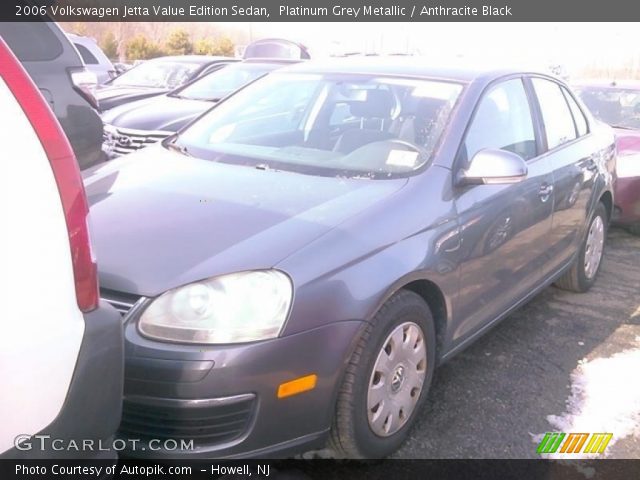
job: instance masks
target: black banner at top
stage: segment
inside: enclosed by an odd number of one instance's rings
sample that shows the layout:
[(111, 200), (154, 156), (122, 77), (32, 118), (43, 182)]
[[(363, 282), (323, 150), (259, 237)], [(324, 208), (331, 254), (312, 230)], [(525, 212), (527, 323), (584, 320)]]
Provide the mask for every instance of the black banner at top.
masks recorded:
[(0, 21), (34, 21), (45, 15), (57, 21), (91, 21), (182, 22), (189, 21), (208, 22), (323, 22), (390, 22), (481, 21), (628, 21), (640, 20), (640, 9), (637, 3), (627, 0), (610, 0), (606, 2), (589, 0), (579, 2), (550, 0), (375, 0), (145, 0), (28, 0), (1, 0), (0, 5)]

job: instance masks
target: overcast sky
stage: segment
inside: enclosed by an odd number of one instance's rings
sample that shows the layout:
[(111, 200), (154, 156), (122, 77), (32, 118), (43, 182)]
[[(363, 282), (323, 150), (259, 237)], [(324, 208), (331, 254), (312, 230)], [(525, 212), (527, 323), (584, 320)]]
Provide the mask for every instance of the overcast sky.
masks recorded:
[(259, 23), (236, 25), (241, 29), (252, 32), (254, 38), (268, 36), (288, 37), (307, 44), (317, 56), (350, 51), (376, 51), (386, 53), (411, 52), (433, 57), (474, 59), (538, 65), (563, 64), (570, 71), (593, 65), (618, 66), (640, 63), (640, 24), (635, 23), (386, 23), (345, 22), (345, 23)]

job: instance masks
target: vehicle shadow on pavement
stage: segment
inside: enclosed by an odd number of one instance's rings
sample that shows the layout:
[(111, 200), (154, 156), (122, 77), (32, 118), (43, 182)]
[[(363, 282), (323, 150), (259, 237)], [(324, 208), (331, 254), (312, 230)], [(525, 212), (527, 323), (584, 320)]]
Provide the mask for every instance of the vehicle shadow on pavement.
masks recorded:
[[(640, 332), (640, 238), (616, 228), (610, 230), (603, 266), (594, 287), (587, 294), (577, 294), (550, 287), (513, 314), (463, 352), (437, 370), (427, 403), (409, 440), (393, 458), (536, 458), (537, 437), (547, 431), (557, 431), (546, 418), (550, 415), (562, 415), (567, 409), (567, 400), (571, 395), (572, 372), (584, 361), (610, 357), (615, 354), (638, 346)], [(608, 451), (609, 457), (639, 458), (640, 442), (630, 436)]]

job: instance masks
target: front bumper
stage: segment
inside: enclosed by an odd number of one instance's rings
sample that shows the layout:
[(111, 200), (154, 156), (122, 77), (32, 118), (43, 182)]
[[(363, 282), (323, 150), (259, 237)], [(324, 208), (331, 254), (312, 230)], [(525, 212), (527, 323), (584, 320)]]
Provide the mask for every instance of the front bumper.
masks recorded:
[[(125, 329), (125, 402), (119, 435), (134, 447), (125, 452), (126, 456), (142, 458), (195, 458), (278, 457), (323, 446), (331, 423), (337, 391), (346, 364), (363, 323), (359, 321), (338, 322), (309, 331), (276, 339), (248, 344), (217, 346), (171, 344), (148, 340), (138, 333), (135, 321), (129, 320)], [(318, 377), (315, 389), (279, 400), (276, 393), (280, 384), (314, 373)]]

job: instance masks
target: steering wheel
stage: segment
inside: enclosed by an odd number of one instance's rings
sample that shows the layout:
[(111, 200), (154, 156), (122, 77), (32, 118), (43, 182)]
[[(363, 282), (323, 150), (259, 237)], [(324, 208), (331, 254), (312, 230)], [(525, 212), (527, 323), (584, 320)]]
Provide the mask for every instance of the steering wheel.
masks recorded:
[(407, 141), (399, 139), (388, 139), (378, 143), (386, 142), (387, 143), (396, 144), (404, 147), (408, 147), (410, 149), (419, 153), (421, 153), (421, 152), (420, 148), (413, 144)]

